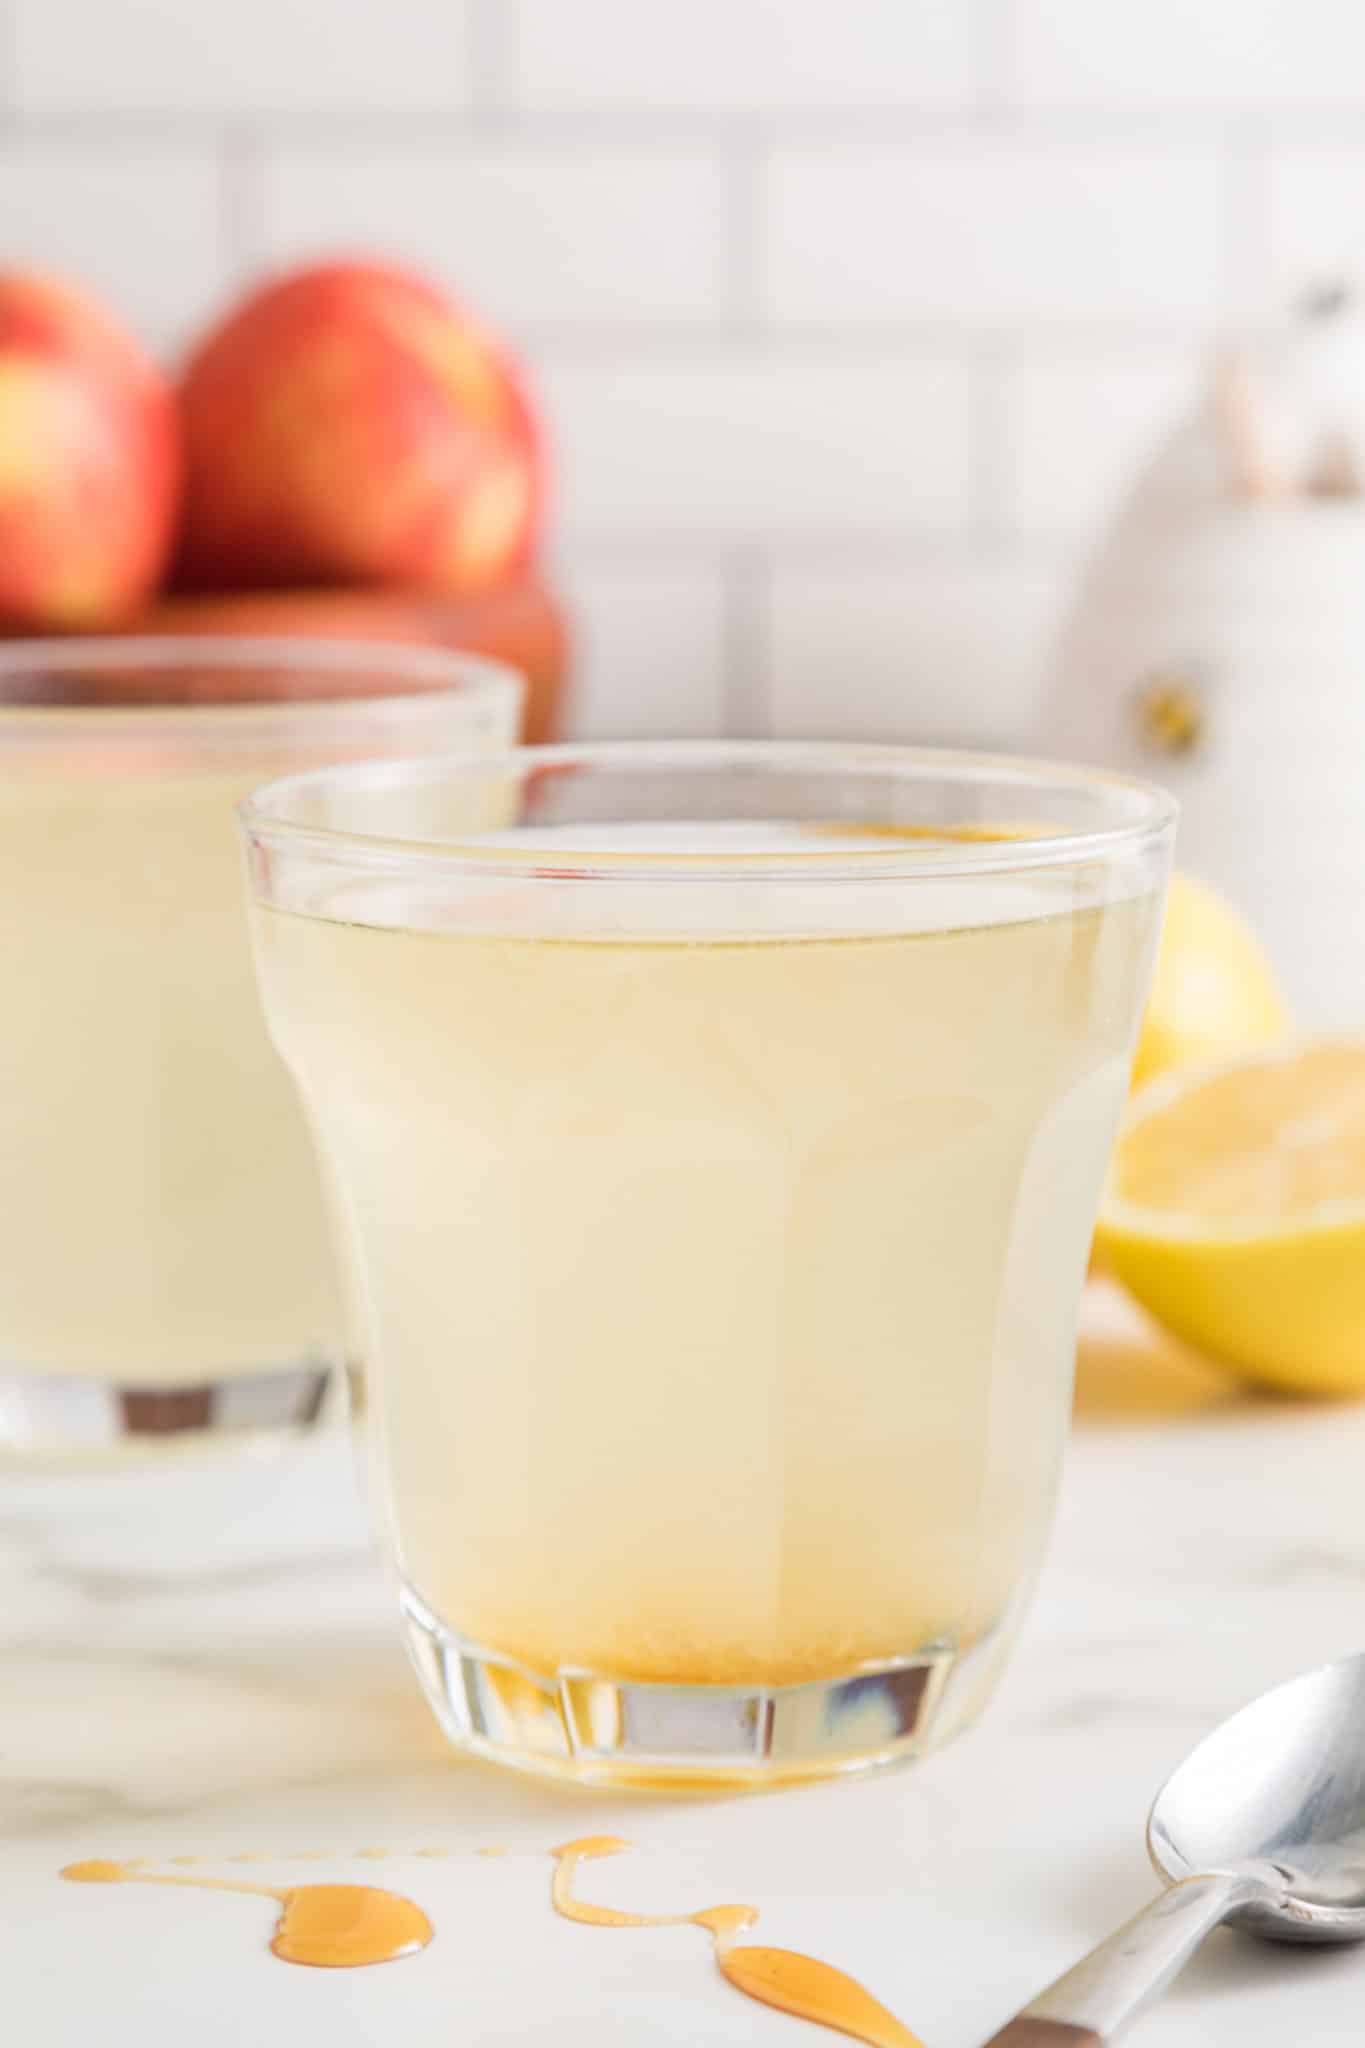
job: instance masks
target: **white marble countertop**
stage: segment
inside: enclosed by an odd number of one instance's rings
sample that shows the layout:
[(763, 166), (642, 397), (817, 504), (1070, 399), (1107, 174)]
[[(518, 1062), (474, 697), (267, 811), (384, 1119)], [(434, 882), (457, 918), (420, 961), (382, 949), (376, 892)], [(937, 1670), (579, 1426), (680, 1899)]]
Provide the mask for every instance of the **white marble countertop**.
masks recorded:
[[(3, 2038), (27, 2048), (172, 2048), (322, 2040), (331, 2048), (589, 2048), (834, 2040), (740, 1997), (719, 1979), (696, 1930), (609, 1931), (567, 1924), (549, 1910), (550, 1847), (570, 1836), (609, 1831), (630, 1837), (636, 1853), (583, 1874), (584, 1895), (641, 1910), (687, 1910), (728, 1898), (761, 1906), (760, 1940), (815, 1953), (860, 1978), (933, 2048), (976, 2048), (1007, 2015), (1152, 1892), (1141, 1836), (1150, 1794), (1199, 1734), (1269, 1683), (1365, 1645), (1365, 1408), (1297, 1407), (1247, 1399), (1150, 1348), (1110, 1300), (1088, 1305), (1080, 1407), (1051, 1562), (1017, 1662), (980, 1726), (947, 1752), (899, 1774), (745, 1799), (618, 1798), (543, 1786), (456, 1761), (443, 1748), (399, 1651), (386, 1584), (366, 1548), (344, 1444), (331, 1438), (245, 1479), (253, 1503), (225, 1536), (213, 1487), (196, 1482), (163, 1526), (179, 1567), (169, 1578), (110, 1571), (70, 1481), (0, 1481), (0, 1927), (4, 1927)], [(1276, 1950), (1221, 1932), (1132, 2037), (1154, 2048), (1358, 2048), (1365, 2029), (1365, 1953)], [(269, 1955), (270, 1901), (188, 1890), (63, 1885), (56, 1873), (69, 1859), (191, 1856), (208, 1871), (280, 1885), (310, 1877), (389, 1884), (422, 1902), (438, 1931), (422, 1956), (377, 1970), (329, 1972), (284, 1967)]]

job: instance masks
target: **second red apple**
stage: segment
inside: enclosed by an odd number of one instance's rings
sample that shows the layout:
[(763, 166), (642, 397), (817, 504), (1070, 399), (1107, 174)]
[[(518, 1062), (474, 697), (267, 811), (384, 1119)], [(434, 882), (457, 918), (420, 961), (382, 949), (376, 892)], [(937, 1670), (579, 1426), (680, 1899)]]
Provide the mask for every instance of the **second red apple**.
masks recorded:
[(139, 346), (96, 301), (71, 287), (34, 273), (0, 271), (0, 632), (40, 632), (108, 629), (146, 600), (161, 575), (170, 549), (179, 467), (174, 409), (169, 386)]
[(504, 351), (449, 298), (421, 279), (381, 264), (337, 263), (297, 272), (263, 287), (207, 337), (188, 364), (181, 387), (187, 473), (180, 581), (201, 589), (332, 581), (476, 593), (526, 565), (534, 545), (543, 496), (541, 439), (519, 376)]

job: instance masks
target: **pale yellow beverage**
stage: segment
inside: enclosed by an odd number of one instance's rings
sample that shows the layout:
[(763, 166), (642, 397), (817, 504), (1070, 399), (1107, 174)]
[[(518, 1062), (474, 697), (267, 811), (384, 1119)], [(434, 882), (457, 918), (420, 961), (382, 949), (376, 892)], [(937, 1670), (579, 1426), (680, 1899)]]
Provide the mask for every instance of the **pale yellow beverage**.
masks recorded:
[(23, 761), (13, 775), (0, 752), (0, 876), (0, 914), (11, 971), (0, 1015), (0, 1360), (25, 1370), (109, 1378), (143, 1390), (256, 1373), (331, 1356), (339, 1333), (334, 1279), (315, 1162), (294, 1092), (263, 1027), (246, 932), (233, 807), (263, 775), (259, 757), (227, 774), (194, 770), (71, 775), (66, 763)]
[[(316, 1127), (348, 1241), (389, 1527), (411, 1606), (479, 1656), (572, 1691), (582, 1673), (665, 1687), (788, 1688), (1002, 1647), (1015, 1625), (1046, 1541), (1067, 1410), (1075, 1316), (1098, 1191), (1120, 1109), (1159, 913), (1159, 876), (1125, 884), (1075, 869), (824, 893), (746, 914), (724, 896), (627, 875), (556, 898), (554, 883), (498, 879), (467, 900), (434, 880), (321, 882), (305, 904), (256, 910), (256, 935), (268, 1016)], [(734, 849), (734, 828), (688, 827), (688, 855)], [(754, 845), (809, 857), (811, 834), (772, 828)]]
[(95, 1462), (315, 1420), (342, 1350), (337, 1274), (316, 1160), (296, 1094), (264, 1027), (251, 955), (235, 809), (254, 787), (289, 770), (429, 745), (508, 743), (518, 711), (517, 679), (488, 665), (430, 651), (228, 639), (183, 643), (167, 640), (18, 643), (0, 649), (0, 931), (7, 971), (0, 1007), (0, 1459)]

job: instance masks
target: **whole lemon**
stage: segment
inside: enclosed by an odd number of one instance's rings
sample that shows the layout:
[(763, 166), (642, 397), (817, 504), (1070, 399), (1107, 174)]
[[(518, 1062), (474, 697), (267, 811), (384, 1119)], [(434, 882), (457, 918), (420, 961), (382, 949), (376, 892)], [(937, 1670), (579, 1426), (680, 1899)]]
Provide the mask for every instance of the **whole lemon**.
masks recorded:
[(1138, 1042), (1133, 1074), (1135, 1088), (1174, 1067), (1269, 1044), (1288, 1034), (1292, 1020), (1265, 953), (1249, 927), (1214, 888), (1179, 873), (1172, 878), (1151, 991)]

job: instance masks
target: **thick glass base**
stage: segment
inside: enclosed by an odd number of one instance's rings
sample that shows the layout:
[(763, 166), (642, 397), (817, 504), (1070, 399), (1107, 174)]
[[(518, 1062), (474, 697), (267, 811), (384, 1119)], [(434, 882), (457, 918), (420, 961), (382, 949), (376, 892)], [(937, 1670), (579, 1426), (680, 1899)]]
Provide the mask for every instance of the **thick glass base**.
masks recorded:
[(406, 1584), (401, 1592), (408, 1646), (428, 1699), (449, 1739), (463, 1750), (515, 1768), (600, 1784), (730, 1785), (754, 1787), (826, 1777), (908, 1760), (947, 1740), (973, 1718), (991, 1690), (1008, 1644), (1002, 1629), (964, 1649), (944, 1641), (828, 1679), (783, 1686), (671, 1684), (628, 1680), (581, 1669), (543, 1674), (454, 1634)]
[(170, 1386), (142, 1387), (85, 1375), (38, 1373), (0, 1369), (0, 1462), (49, 1467), (64, 1464), (116, 1466), (291, 1434), (310, 1427), (323, 1413), (331, 1374), (324, 1362), (307, 1360), (289, 1367)]

